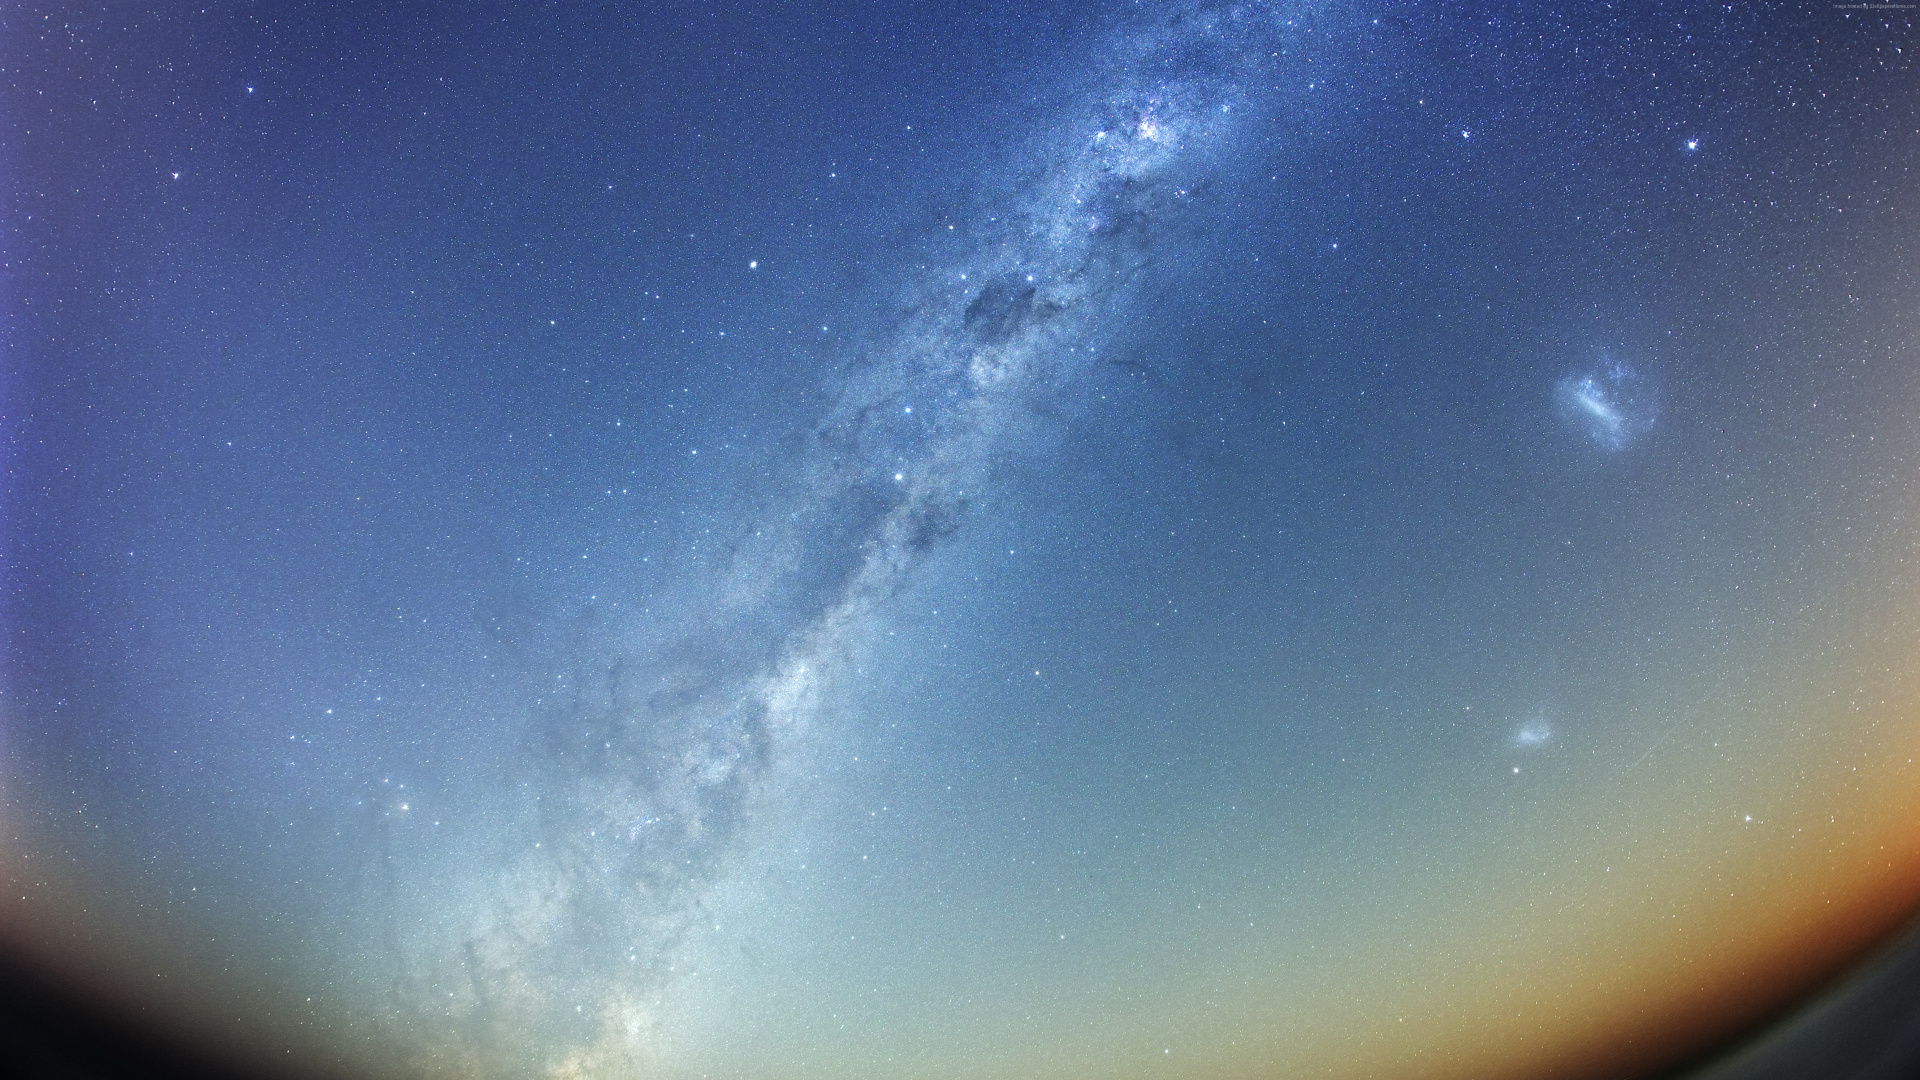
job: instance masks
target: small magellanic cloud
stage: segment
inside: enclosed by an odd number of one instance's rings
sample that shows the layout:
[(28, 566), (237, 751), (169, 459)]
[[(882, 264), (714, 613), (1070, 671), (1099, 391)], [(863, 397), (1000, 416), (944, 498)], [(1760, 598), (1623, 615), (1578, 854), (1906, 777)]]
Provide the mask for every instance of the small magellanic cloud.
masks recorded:
[(1531, 720), (1519, 726), (1512, 736), (1512, 741), (1515, 746), (1526, 748), (1543, 746), (1552, 740), (1554, 732), (1550, 724), (1543, 720)]

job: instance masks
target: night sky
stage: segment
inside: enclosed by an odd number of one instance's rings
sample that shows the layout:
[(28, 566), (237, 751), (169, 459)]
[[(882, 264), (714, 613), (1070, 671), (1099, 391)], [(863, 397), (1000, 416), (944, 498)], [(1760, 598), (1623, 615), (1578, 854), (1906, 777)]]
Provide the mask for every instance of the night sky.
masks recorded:
[(0, 528), (0, 936), (127, 1006), (260, 1060), (393, 1077), (1599, 1077), (1662, 1064), (1722, 1038), (1828, 975), (1920, 902), (1920, 13), (1849, 5), (849, 3), (775, 5), (10, 4), (0, 11), (0, 294), (5, 492)]

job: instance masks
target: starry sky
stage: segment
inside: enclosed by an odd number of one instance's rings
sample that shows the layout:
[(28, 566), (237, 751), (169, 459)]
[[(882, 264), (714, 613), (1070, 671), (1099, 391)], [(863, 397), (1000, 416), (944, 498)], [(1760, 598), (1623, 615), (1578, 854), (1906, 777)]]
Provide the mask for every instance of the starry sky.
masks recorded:
[(1618, 1076), (1708, 1048), (1828, 976), (1920, 905), (1920, 306), (1920, 37), (1911, 11), (1838, 5), (1573, 5), (1384, 2), (872, 5), (820, 0), (762, 7), (616, 4), (13, 4), (0, 11), (0, 392), (6, 485), (0, 509), (0, 937), (114, 1001), (248, 1058), (339, 1076), (981, 1077)]

